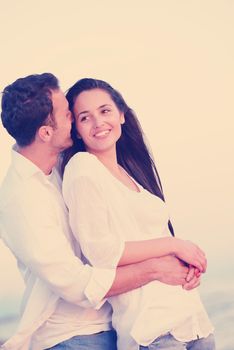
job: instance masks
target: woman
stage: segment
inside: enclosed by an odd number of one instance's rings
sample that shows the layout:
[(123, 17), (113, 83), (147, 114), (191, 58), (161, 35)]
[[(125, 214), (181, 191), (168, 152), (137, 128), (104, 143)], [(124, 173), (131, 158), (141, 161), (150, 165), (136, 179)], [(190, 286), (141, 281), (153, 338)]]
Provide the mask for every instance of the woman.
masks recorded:
[[(120, 94), (105, 82), (93, 79), (82, 79), (69, 89), (67, 97), (74, 119), (72, 134), (74, 145), (63, 154), (63, 169), (67, 166), (64, 173), (63, 188), (64, 197), (69, 210), (70, 221), (73, 231), (80, 243), (84, 256), (92, 265), (102, 267), (115, 267), (169, 254), (173, 254), (191, 266), (191, 271), (198, 275), (206, 270), (206, 258), (201, 249), (192, 243), (175, 238), (168, 214), (159, 177), (153, 161), (145, 144), (140, 126), (133, 112), (128, 106)], [(203, 307), (196, 289), (189, 292), (178, 286), (171, 286), (155, 281), (141, 288), (109, 299), (113, 309), (113, 325), (118, 333), (118, 350), (143, 349), (189, 349), (214, 350), (213, 328)]]

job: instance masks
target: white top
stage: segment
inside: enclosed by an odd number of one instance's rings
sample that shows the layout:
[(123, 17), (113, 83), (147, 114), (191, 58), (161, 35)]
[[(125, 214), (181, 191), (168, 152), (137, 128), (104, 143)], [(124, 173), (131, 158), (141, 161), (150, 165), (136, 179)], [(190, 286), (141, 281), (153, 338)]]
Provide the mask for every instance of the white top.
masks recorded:
[[(108, 170), (95, 156), (88, 153), (80, 153), (73, 156), (66, 167), (63, 184), (63, 192), (65, 201), (69, 209), (70, 224), (76, 237), (80, 242), (83, 253), (93, 266), (115, 268), (122, 254), (125, 241), (144, 240), (161, 237), (170, 233), (167, 227), (169, 216), (164, 202), (138, 185), (140, 192), (135, 192), (129, 189), (112, 175)], [(146, 346), (159, 336), (171, 332), (178, 340), (188, 341), (209, 335), (213, 329), (199, 297), (197, 290), (187, 291), (180, 286), (172, 286), (155, 281), (140, 288), (108, 299), (114, 308), (112, 322), (118, 333), (118, 350), (138, 350), (138, 344)]]
[(35, 350), (44, 349), (52, 346), (75, 335), (96, 333), (110, 328), (110, 306), (106, 303), (99, 311), (92, 309), (101, 307), (104, 303), (103, 298), (112, 285), (116, 270), (95, 268), (83, 264), (80, 259), (80, 248), (71, 233), (68, 223), (67, 211), (59, 187), (59, 177), (55, 170), (50, 176), (45, 176), (43, 172), (31, 162), (17, 152), (12, 151), (12, 162), (0, 190), (0, 230), (2, 238), (18, 260), (19, 267), (25, 280), (26, 288), (23, 299), (22, 316), (16, 334), (1, 347), (2, 349), (17, 350), (29, 349), (29, 343), (32, 342), (30, 349)]

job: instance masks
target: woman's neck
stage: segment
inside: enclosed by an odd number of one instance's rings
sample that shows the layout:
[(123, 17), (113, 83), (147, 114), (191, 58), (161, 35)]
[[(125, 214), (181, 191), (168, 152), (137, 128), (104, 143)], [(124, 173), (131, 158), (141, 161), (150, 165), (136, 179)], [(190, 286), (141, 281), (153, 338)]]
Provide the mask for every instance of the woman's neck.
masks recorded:
[(118, 164), (117, 159), (117, 153), (112, 150), (108, 151), (99, 153), (97, 152), (89, 152), (95, 155), (100, 161), (109, 171), (114, 177), (131, 190), (136, 192), (140, 192), (140, 190), (136, 183), (132, 180), (125, 170)]
[(119, 174), (119, 166), (117, 160), (117, 154), (115, 149), (111, 149), (104, 152), (89, 152), (95, 155), (103, 164), (105, 167), (109, 169), (109, 171), (113, 173), (114, 174)]

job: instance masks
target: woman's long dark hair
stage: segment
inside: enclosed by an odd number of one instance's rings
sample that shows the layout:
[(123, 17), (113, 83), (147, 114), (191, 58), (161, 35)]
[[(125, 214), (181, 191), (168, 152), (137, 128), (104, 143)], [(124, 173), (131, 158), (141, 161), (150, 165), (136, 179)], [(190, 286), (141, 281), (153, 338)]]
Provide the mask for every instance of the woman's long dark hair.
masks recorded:
[[(119, 164), (141, 185), (150, 192), (165, 201), (161, 182), (156, 167), (143, 138), (143, 132), (138, 120), (133, 110), (129, 108), (125, 101), (119, 92), (112, 88), (109, 84), (104, 81), (95, 79), (85, 78), (76, 82), (68, 91), (66, 95), (69, 105), (69, 107), (74, 117), (74, 104), (77, 97), (84, 91), (95, 89), (101, 89), (107, 92), (116, 105), (120, 112), (124, 113), (125, 122), (122, 126), (122, 133), (120, 138), (117, 142), (117, 159)], [(82, 151), (86, 151), (85, 146), (81, 138), (77, 138), (77, 133), (75, 125), (75, 122), (73, 122), (71, 134), (73, 141), (73, 146), (63, 152), (61, 168), (63, 174), (66, 165), (72, 156), (76, 153)], [(168, 224), (171, 233), (174, 237), (174, 231), (170, 221), (169, 220)]]

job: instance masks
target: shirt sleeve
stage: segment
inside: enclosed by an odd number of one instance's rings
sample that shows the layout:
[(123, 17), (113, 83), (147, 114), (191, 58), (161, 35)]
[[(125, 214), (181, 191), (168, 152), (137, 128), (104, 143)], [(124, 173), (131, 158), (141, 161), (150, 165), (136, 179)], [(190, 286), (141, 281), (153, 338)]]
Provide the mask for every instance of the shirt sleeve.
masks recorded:
[(64, 186), (63, 190), (64, 198), (69, 210), (70, 223), (73, 233), (80, 244), (82, 251), (85, 256), (93, 266), (103, 268), (116, 268), (121, 257), (122, 256), (125, 244), (116, 230), (116, 226), (112, 219), (109, 208), (102, 189), (94, 178), (86, 176), (79, 176), (74, 178), (72, 182), (64, 181)]
[(27, 193), (19, 198), (13, 198), (1, 214), (2, 238), (18, 259), (34, 274), (44, 281), (53, 292), (67, 301), (87, 308), (92, 307), (98, 308), (104, 303), (103, 298), (112, 285), (115, 275), (115, 270), (94, 268), (88, 265), (84, 265), (80, 259), (75, 255), (69, 241), (65, 235), (61, 224), (58, 219), (58, 214), (55, 209), (50, 197), (41, 192), (36, 195)]

